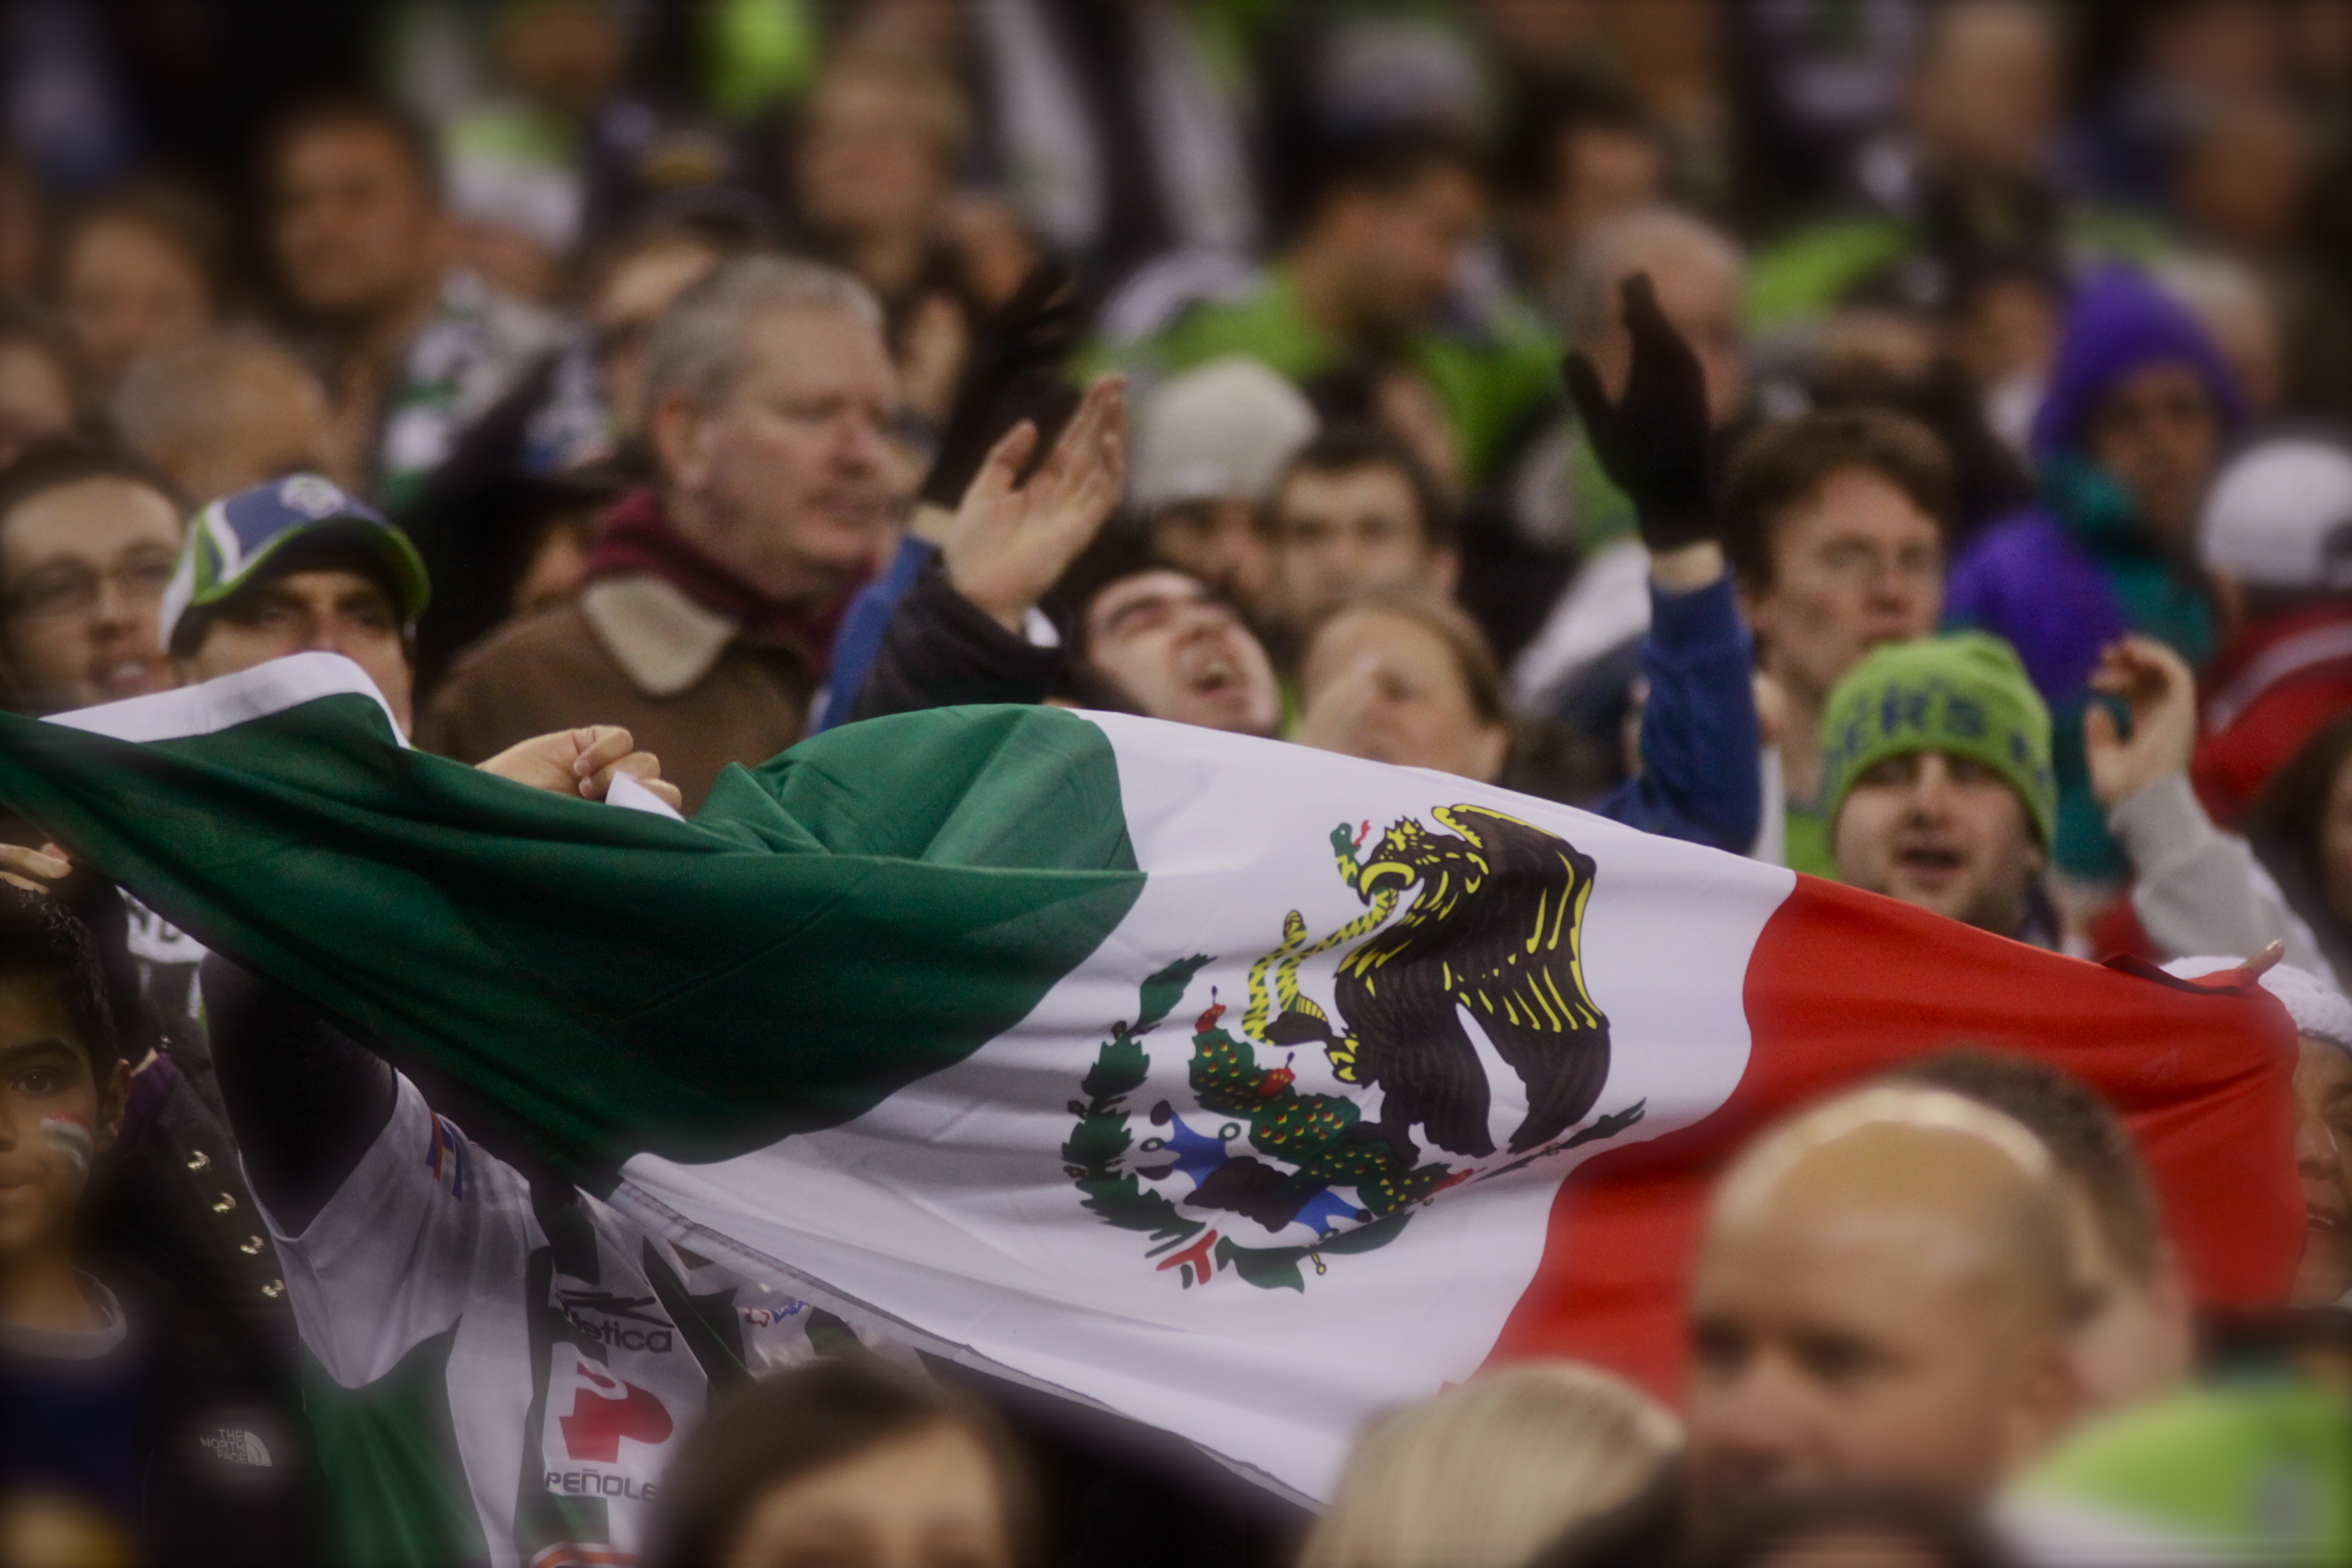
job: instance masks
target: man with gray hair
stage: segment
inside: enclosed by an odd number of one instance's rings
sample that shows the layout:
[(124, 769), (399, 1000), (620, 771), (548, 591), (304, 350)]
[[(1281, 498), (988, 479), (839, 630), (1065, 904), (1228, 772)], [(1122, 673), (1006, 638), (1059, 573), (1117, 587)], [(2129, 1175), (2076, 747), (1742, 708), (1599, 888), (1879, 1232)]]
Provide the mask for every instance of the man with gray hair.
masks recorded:
[(913, 482), (908, 458), (891, 437), (902, 399), (874, 297), (849, 275), (806, 260), (755, 255), (730, 261), (682, 295), (656, 325), (647, 347), (643, 407), (658, 479), (620, 501), (603, 527), (579, 600), (511, 622), (460, 658), (419, 724), (419, 743), (471, 763), (589, 713), (629, 728), (695, 807), (730, 762), (759, 763), (799, 740), (845, 605), (887, 548)]
[(1630, 371), (1633, 340), (1621, 315), (1622, 282), (1638, 273), (1648, 275), (1666, 318), (1691, 345), (1704, 372), (1710, 420), (1720, 430), (1739, 413), (1747, 390), (1740, 310), (1745, 258), (1735, 240), (1700, 216), (1661, 204), (1628, 213), (1599, 227), (1578, 255), (1566, 303), (1571, 336), (1592, 359), (1605, 384), (1617, 389)]

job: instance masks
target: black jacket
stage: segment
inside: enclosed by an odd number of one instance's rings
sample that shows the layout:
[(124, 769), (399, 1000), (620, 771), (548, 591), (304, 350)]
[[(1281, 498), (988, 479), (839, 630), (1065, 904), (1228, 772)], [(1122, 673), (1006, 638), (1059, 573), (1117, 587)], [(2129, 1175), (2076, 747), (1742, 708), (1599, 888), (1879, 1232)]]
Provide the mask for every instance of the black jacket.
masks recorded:
[(131, 1108), (121, 1142), (100, 1167), (101, 1175), (93, 1194), (92, 1233), (100, 1245), (169, 1284), (175, 1292), (203, 1296), (255, 1339), (291, 1354), (297, 1338), (273, 1247), (241, 1169), (239, 1152), (220, 1100), (207, 1042), (195, 1028), (174, 1027), (168, 1046), (133, 1074)]
[(1036, 704), (1045, 699), (1064, 672), (1065, 654), (1059, 647), (1039, 647), (1013, 633), (957, 592), (936, 560), (927, 564), (894, 612), (871, 670), (846, 718), (852, 721), (971, 703)]
[(53, 1390), (77, 1383), (126, 1391), (132, 1414), (123, 1426), (131, 1451), (119, 1455), (120, 1468), (131, 1474), (130, 1515), (113, 1521), (137, 1542), (140, 1561), (164, 1568), (269, 1568), (321, 1563), (325, 1550), (314, 1471), (289, 1359), (257, 1341), (231, 1313), (119, 1256), (99, 1256), (90, 1270), (116, 1295), (128, 1330), (121, 1345), (91, 1362), (54, 1362), (0, 1351), (2, 1426), (28, 1425), (7, 1435), (13, 1474), (0, 1479), (5, 1486), (51, 1484), (77, 1490), (71, 1455), (44, 1453), (48, 1441), (64, 1449), (68, 1435), (40, 1432), (32, 1385)]

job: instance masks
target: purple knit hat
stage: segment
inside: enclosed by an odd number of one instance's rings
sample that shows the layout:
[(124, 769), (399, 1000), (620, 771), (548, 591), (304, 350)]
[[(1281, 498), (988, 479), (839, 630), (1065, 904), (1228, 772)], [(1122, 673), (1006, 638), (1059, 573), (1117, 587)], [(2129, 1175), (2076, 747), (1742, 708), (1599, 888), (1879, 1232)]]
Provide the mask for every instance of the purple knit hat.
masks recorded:
[(2225, 426), (2233, 429), (2245, 422), (2249, 413), (2242, 393), (2204, 328), (2189, 310), (2136, 269), (2119, 265), (2105, 268), (2088, 277), (2075, 290), (2065, 316), (2049, 386), (2032, 428), (2032, 448), (2039, 460), (2074, 444), (2086, 419), (2116, 382), (2133, 372), (2158, 362), (2186, 363), (2204, 381), (2221, 410)]

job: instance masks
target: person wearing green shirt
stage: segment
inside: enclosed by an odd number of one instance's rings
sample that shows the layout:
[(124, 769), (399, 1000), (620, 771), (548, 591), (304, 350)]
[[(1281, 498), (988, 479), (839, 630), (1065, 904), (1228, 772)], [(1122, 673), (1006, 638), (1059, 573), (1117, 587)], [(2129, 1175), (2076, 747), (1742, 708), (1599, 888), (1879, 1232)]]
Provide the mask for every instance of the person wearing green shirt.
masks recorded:
[(1905, 416), (1874, 408), (1819, 412), (1768, 427), (1748, 441), (1735, 457), (1725, 480), (1726, 540), (1761, 667), (1786, 700), (1779, 750), (1785, 794), (1785, 860), (1794, 869), (1827, 878), (1836, 874), (1822, 806), (1824, 715), (1833, 689), (1874, 647), (1923, 637), (1936, 627), (1943, 599), (1945, 531), (1956, 505), (1950, 458), (1932, 432)]
[(1422, 381), (1444, 414), (1459, 459), (1457, 479), (1474, 486), (1488, 476), (1530, 414), (1557, 397), (1558, 344), (1530, 309), (1506, 293), (1472, 298), (1463, 287), (1473, 248), (1487, 230), (1487, 203), (1475, 154), (1453, 138), (1417, 131), (1369, 139), (1333, 158), (1296, 241), (1274, 264), (1206, 297), (1184, 299), (1140, 321), (1122, 321), (1097, 346), (1087, 373), (1121, 368), (1139, 387), (1223, 356), (1246, 353), (1298, 383), (1343, 369), (1370, 365), (1402, 369)]
[(2020, 1479), (2000, 1508), (2009, 1538), (2033, 1561), (2046, 1563), (2340, 1563), (2352, 1560), (2352, 1405), (2338, 1390), (2284, 1376), (2245, 1379), (2187, 1391), (2091, 1425)]

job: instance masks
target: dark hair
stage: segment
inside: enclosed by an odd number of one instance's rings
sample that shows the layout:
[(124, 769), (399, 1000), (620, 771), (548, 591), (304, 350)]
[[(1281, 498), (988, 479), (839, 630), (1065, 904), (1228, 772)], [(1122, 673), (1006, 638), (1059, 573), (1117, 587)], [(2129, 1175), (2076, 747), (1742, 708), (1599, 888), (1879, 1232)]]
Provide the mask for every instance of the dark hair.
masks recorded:
[[(1127, 519), (1104, 528), (1065, 572), (1049, 596), (1062, 628), (1067, 659), (1050, 695), (1090, 710), (1142, 714), (1140, 704), (1119, 683), (1092, 663), (1088, 618), (1092, 606), (1108, 589), (1148, 574), (1167, 573), (1200, 586), (1203, 592), (1226, 603), (1188, 569), (1167, 561), (1156, 552), (1150, 531)], [(1232, 606), (1246, 626), (1248, 617), (1238, 606)]]
[(1716, 1536), (1714, 1546), (1697, 1560), (1707, 1568), (1748, 1568), (1825, 1535), (1863, 1532), (1893, 1535), (1927, 1551), (1942, 1568), (2006, 1568), (2012, 1561), (1990, 1533), (1968, 1514), (1937, 1500), (1904, 1491), (1865, 1488), (1811, 1490), (1774, 1496), (1733, 1518)]
[(2255, 801), (2248, 824), (2298, 859), (2315, 866), (2320, 858), (2321, 836), (2335, 780), (2352, 752), (2352, 713), (2338, 715), (2313, 731), (2290, 759), (2272, 774)]
[(1496, 192), (1521, 200), (1538, 200), (1552, 192), (1566, 174), (1564, 142), (1571, 135), (1591, 130), (1655, 140), (1656, 131), (1639, 99), (1616, 84), (1587, 77), (1571, 77), (1538, 85), (1517, 97), (1504, 124), (1491, 165)]
[(0, 980), (27, 974), (53, 987), (96, 1075), (102, 1078), (121, 1057), (121, 1043), (109, 995), (108, 980), (90, 931), (68, 905), (55, 898), (0, 881)]
[(1279, 517), (1280, 498), (1294, 478), (1302, 473), (1338, 475), (1370, 468), (1388, 468), (1404, 478), (1412, 494), (1424, 543), (1432, 548), (1448, 548), (1455, 542), (1456, 523), (1451, 508), (1427, 467), (1402, 440), (1381, 426), (1362, 420), (1347, 420), (1329, 424), (1297, 453), (1276, 488), (1275, 516)]
[(2333, 961), (2342, 962), (2348, 934), (2325, 884), (2323, 840), (2329, 801), (2336, 777), (2352, 757), (2352, 713), (2338, 715), (2315, 731), (2293, 756), (2272, 774), (2250, 809), (2245, 824), (2249, 838), (2297, 910), (2310, 922)]
[(1070, 624), (1065, 640), (1072, 659), (1083, 661), (1087, 654), (1085, 626), (1087, 613), (1097, 597), (1112, 584), (1151, 571), (1184, 572), (1182, 568), (1168, 563), (1154, 552), (1150, 532), (1125, 519), (1117, 519), (1099, 531), (1066, 570), (1048, 596), (1060, 606)]
[(23, 346), (49, 359), (66, 387), (75, 431), (86, 435), (94, 433), (100, 422), (95, 384), (78, 341), (53, 314), (30, 301), (0, 294), (0, 347)]
[[(194, 658), (201, 649), (215, 622), (234, 616), (255, 602), (261, 589), (272, 583), (301, 573), (340, 571), (361, 576), (383, 593), (396, 620), (401, 618), (401, 588), (383, 553), (368, 542), (375, 525), (355, 521), (331, 521), (307, 528), (280, 544), (226, 595), (207, 605), (190, 605), (173, 626), (168, 650), (178, 658)], [(412, 668), (415, 658), (414, 625), (402, 621), (403, 647)]]
[(144, 179), (116, 187), (92, 198), (71, 214), (57, 252), (57, 282), (62, 286), (67, 259), (82, 237), (100, 224), (117, 222), (142, 228), (178, 254), (198, 277), (215, 314), (225, 311), (230, 301), (233, 278), (227, 226), (219, 210), (204, 196), (181, 185)]
[(176, 513), (185, 517), (186, 504), (175, 483), (157, 467), (122, 448), (66, 437), (54, 437), (31, 445), (0, 472), (0, 532), (17, 508), (50, 490), (100, 477), (116, 479), (154, 490), (169, 501)]
[(433, 131), (420, 117), (373, 95), (339, 89), (303, 99), (280, 112), (269, 124), (259, 144), (258, 164), (264, 190), (274, 188), (290, 148), (299, 141), (323, 131), (373, 130), (393, 142), (436, 204), (444, 195), (444, 171), (439, 148)]
[(1437, 125), (1413, 123), (1335, 138), (1318, 151), (1304, 207), (1313, 216), (1343, 195), (1391, 198), (1401, 195), (1430, 174), (1442, 170), (1456, 170), (1484, 184), (1485, 163), (1475, 142), (1457, 132)]
[(1031, 1564), (1039, 1553), (1037, 1507), (1028, 1465), (1001, 1417), (976, 1398), (918, 1380), (863, 1355), (815, 1363), (743, 1385), (713, 1405), (667, 1470), (644, 1560), (648, 1568), (714, 1568), (725, 1561), (752, 1511), (764, 1496), (814, 1472), (851, 1460), (886, 1443), (945, 1425), (971, 1436), (986, 1453), (993, 1471), (1013, 1563)]
[(1300, 646), (1306, 649), (1332, 623), (1352, 613), (1368, 610), (1391, 614), (1420, 625), (1446, 646), (1478, 719), (1491, 725), (1509, 722), (1500, 668), (1483, 631), (1465, 611), (1448, 601), (1409, 589), (1374, 589), (1349, 598), (1324, 612), (1315, 620)]
[(1881, 408), (1852, 407), (1811, 414), (1764, 427), (1739, 447), (1727, 471), (1722, 506), (1727, 552), (1742, 584), (1754, 591), (1770, 587), (1774, 579), (1772, 541), (1789, 510), (1811, 499), (1833, 473), (1859, 468), (1884, 477), (1949, 535), (1957, 505), (1956, 477), (1945, 445), (1919, 421)]
[(2106, 1244), (2127, 1271), (2142, 1281), (2153, 1279), (2162, 1251), (2163, 1229), (2158, 1205), (2139, 1152), (2115, 1110), (2088, 1084), (2052, 1064), (2021, 1055), (1960, 1047), (1901, 1066), (1887, 1076), (1893, 1080), (1944, 1089), (2006, 1114), (2037, 1136), (2064, 1176), (2079, 1184), (2088, 1195)]
[(2016, 511), (2033, 499), (2033, 484), (2019, 455), (1991, 428), (1985, 416), (1982, 398), (1965, 368), (1950, 356), (1938, 356), (1916, 374), (1856, 353), (1823, 362), (1812, 374), (1810, 391), (1816, 410), (1874, 407), (1917, 420), (1942, 443), (1954, 476), (1953, 517), (1960, 530)]

